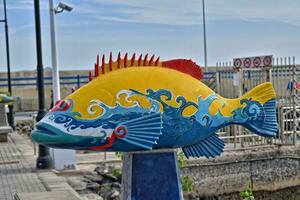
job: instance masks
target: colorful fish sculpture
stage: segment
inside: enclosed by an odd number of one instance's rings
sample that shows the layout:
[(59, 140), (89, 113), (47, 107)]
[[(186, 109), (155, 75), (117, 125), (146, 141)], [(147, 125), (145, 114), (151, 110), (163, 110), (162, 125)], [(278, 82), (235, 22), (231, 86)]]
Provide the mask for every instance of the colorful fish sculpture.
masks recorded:
[(6, 104), (11, 103), (17, 100), (18, 98), (17, 97), (13, 97), (5, 93), (0, 93), (0, 103), (5, 103)]
[(219, 129), (232, 124), (240, 124), (260, 136), (271, 137), (277, 136), (277, 124), (275, 106), (275, 93), (271, 83), (264, 83), (251, 90), (240, 98), (228, 99), (220, 96), (200, 81), (201, 71), (199, 66), (189, 60), (175, 60), (166, 62), (154, 61), (154, 56), (149, 59), (135, 59), (135, 53), (131, 60), (126, 57), (121, 59), (119, 54), (117, 61), (113, 62), (111, 56), (108, 65), (103, 60), (100, 68), (98, 60), (95, 66), (95, 77), (87, 84), (57, 103), (52, 109), (41, 121), (37, 123), (31, 137), (38, 143), (54, 148), (59, 148), (102, 151), (114, 151), (125, 152), (169, 148), (182, 148), (186, 157), (214, 157), (221, 154), (224, 148), (224, 143), (216, 133)]

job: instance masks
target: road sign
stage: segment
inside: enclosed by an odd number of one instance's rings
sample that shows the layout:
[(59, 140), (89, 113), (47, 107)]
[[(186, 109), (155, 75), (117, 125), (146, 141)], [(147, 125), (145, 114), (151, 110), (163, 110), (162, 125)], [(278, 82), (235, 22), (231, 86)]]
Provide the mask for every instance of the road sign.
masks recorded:
[(271, 55), (267, 55), (269, 56), (260, 56), (252, 57), (234, 58), (233, 60), (234, 68), (255, 68), (266, 67), (270, 67), (272, 66), (273, 56)]

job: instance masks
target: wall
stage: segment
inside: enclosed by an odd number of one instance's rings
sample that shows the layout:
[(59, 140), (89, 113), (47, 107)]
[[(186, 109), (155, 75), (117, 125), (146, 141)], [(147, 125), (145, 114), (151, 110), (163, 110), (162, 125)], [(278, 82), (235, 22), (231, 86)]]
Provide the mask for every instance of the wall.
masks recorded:
[(194, 181), (195, 185), (194, 192), (199, 196), (221, 196), (230, 193), (238, 193), (245, 190), (251, 181), (253, 182), (253, 191), (274, 191), (295, 186), (300, 186), (300, 147), (297, 148), (295, 147), (279, 147), (261, 148), (253, 151), (247, 150), (235, 151), (233, 152), (227, 151), (220, 157), (213, 159), (205, 159), (189, 160), (186, 167), (182, 171), (183, 174), (188, 176)]

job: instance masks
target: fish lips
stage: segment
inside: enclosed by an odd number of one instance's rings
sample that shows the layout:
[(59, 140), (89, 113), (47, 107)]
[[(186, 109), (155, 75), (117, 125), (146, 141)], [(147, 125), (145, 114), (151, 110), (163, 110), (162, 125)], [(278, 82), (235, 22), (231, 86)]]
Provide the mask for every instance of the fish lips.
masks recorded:
[(52, 148), (69, 149), (89, 149), (90, 146), (100, 146), (105, 144), (108, 142), (105, 140), (103, 140), (96, 137), (74, 136), (64, 132), (50, 124), (41, 121), (36, 124), (36, 125), (34, 130), (32, 131), (31, 136), (32, 140), (39, 144), (47, 146)]
[(31, 138), (36, 142), (40, 144), (47, 145), (54, 144), (69, 143), (71, 142), (67, 136), (60, 130), (48, 124), (43, 122), (38, 122), (40, 123), (37, 123), (34, 130), (33, 130), (31, 134)]

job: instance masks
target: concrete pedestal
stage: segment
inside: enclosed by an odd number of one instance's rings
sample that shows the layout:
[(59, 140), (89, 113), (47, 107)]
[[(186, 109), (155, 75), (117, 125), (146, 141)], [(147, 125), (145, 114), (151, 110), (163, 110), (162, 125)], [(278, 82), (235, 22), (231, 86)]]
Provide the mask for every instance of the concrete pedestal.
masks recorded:
[(5, 108), (5, 104), (4, 103), (0, 103), (0, 126), (8, 126), (7, 116)]
[(6, 110), (5, 109), (5, 104), (1, 103), (0, 104), (0, 142), (7, 142), (7, 137), (8, 133), (12, 131), (12, 128), (9, 126), (8, 126)]
[(183, 195), (181, 187), (180, 174), (178, 167), (177, 158), (177, 153), (173, 150), (163, 150), (159, 151), (152, 151), (138, 152), (128, 153), (124, 154), (123, 161), (122, 186), (123, 196), (122, 200), (141, 200), (139, 199), (148, 200), (168, 199), (177, 200), (183, 200)]

